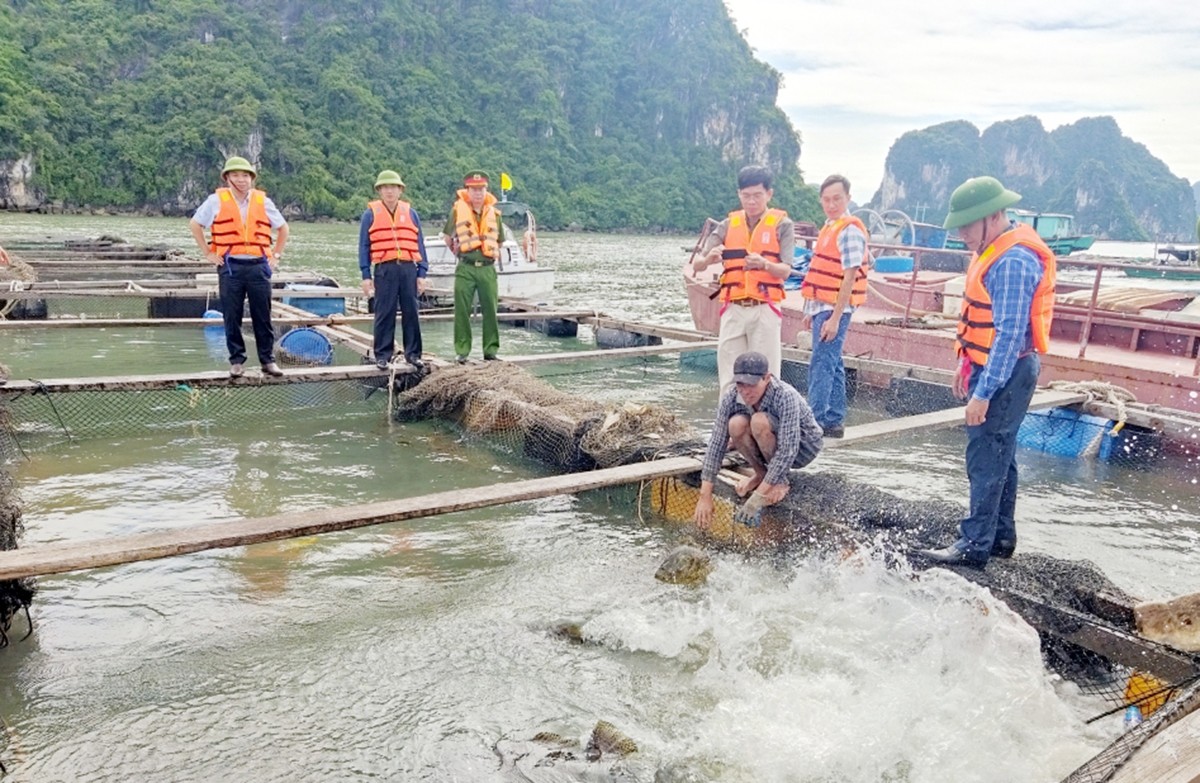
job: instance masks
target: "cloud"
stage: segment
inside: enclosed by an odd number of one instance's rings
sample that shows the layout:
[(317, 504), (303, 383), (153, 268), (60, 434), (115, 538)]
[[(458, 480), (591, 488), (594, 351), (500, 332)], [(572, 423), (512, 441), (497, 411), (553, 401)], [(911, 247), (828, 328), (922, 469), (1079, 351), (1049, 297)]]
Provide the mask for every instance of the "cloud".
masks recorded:
[(928, 0), (919, 5), (889, 0), (861, 0), (854, 2), (799, 0), (787, 5), (769, 0), (725, 0), (758, 56), (784, 74), (779, 103), (803, 136), (801, 164), (809, 180), (817, 162), (823, 170), (832, 166), (873, 190), (881, 180), (887, 150), (902, 132), (962, 118), (983, 130), (992, 123), (1034, 113), (1049, 130), (1087, 116), (1112, 115), (1127, 135), (1144, 144), (1178, 175), (1200, 180), (1200, 147), (1186, 129), (1200, 127), (1200, 107), (1192, 100), (1200, 63), (1200, 14), (1187, 4), (1157, 0), (1111, 0), (1099, 7), (1090, 0), (1014, 0), (1002, 5), (977, 6), (949, 0)]

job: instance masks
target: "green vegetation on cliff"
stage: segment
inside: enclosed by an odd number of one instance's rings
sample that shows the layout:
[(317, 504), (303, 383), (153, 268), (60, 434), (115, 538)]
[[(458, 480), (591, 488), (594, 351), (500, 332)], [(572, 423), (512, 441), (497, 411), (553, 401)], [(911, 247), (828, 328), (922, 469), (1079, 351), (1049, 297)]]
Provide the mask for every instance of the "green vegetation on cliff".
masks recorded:
[(975, 126), (965, 121), (948, 122), (902, 135), (888, 153), (884, 181), (872, 202), (881, 209), (899, 208), (911, 213), (924, 204), (924, 219), (939, 222), (944, 218), (950, 192), (966, 178), (990, 173), (1023, 195), (1022, 208), (1074, 214), (1080, 232), (1124, 240), (1189, 239), (1196, 221), (1196, 206), (1189, 182), (1174, 175), (1142, 145), (1124, 136), (1112, 117), (1085, 118), (1047, 133), (1037, 117), (1028, 116), (991, 125), (981, 135)]
[(778, 174), (777, 202), (802, 216), (819, 214), (814, 194), (799, 181), (799, 138), (775, 103), (780, 75), (755, 59), (719, 0), (598, 0), (493, 0), (340, 0), (13, 0), (0, 7), (0, 162), (33, 156), (33, 185), (48, 201), (188, 212), (216, 185), (220, 162), (228, 154), (244, 154), (259, 162), (262, 186), (292, 214), (349, 218), (361, 213), (378, 169), (399, 168), (416, 208), (441, 215), (463, 171), (475, 167), (512, 173), (515, 197), (530, 201), (546, 226), (695, 229), (705, 216), (733, 207), (734, 172), (749, 162), (767, 164)]

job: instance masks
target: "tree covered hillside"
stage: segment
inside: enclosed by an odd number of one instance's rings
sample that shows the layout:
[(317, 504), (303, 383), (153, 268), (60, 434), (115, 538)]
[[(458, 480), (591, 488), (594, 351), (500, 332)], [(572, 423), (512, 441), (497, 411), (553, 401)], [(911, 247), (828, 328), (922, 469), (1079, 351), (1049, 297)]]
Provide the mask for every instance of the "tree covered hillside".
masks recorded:
[(515, 197), (531, 202), (546, 226), (696, 229), (704, 217), (734, 207), (734, 173), (746, 163), (764, 163), (778, 173), (777, 202), (800, 215), (819, 215), (814, 195), (799, 181), (799, 137), (775, 102), (780, 74), (754, 59), (720, 0), (488, 0), (241, 0), (11, 0), (0, 6), (0, 199), (21, 184), (38, 199), (81, 205), (145, 208), (174, 214), (189, 211), (215, 186), (223, 157), (243, 153), (261, 166), (260, 184), (292, 215), (347, 218), (360, 214), (379, 168), (398, 168), (408, 185), (407, 195), (420, 211), (442, 215), (462, 172), (473, 167), (512, 174)]

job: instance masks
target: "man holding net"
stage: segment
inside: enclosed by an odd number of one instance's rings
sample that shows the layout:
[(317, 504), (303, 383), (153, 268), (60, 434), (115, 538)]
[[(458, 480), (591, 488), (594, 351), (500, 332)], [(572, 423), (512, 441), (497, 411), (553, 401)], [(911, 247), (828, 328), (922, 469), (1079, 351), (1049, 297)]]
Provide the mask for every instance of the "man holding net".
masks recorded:
[(749, 497), (735, 515), (735, 520), (751, 526), (757, 524), (763, 507), (779, 502), (788, 492), (787, 472), (794, 468), (802, 468), (813, 461), (823, 446), (823, 434), (809, 405), (796, 389), (772, 376), (768, 358), (755, 350), (739, 354), (733, 365), (732, 386), (721, 394), (701, 473), (700, 495), (694, 514), (694, 520), (701, 529), (707, 529), (712, 523), (714, 504), (713, 495), (714, 481), (730, 443), (740, 452), (752, 469), (752, 475), (741, 480), (735, 488), (738, 497)]

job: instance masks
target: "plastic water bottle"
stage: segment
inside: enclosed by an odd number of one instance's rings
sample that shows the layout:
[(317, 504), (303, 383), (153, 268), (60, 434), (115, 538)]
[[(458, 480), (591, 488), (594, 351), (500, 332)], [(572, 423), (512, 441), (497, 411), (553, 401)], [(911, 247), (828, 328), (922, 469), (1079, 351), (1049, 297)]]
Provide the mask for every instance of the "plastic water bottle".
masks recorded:
[(1126, 731), (1135, 727), (1143, 721), (1143, 717), (1140, 708), (1136, 705), (1129, 705), (1124, 712), (1123, 726)]

